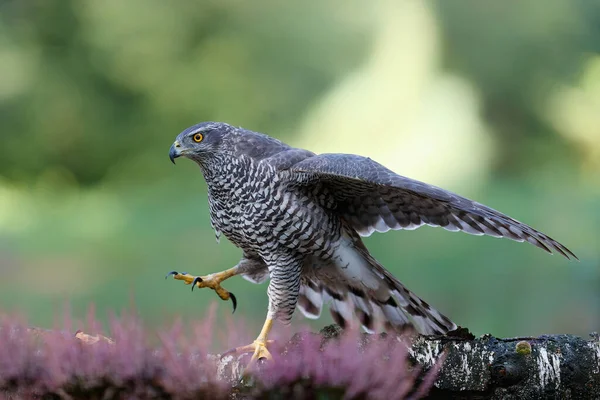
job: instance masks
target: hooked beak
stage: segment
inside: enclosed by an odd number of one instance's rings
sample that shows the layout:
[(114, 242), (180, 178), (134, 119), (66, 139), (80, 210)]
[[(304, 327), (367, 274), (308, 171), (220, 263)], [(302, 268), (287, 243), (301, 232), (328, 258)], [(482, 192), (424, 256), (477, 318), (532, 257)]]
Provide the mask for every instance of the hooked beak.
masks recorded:
[(179, 142), (175, 141), (170, 148), (169, 155), (169, 157), (172, 163), (175, 164), (175, 159), (181, 156), (181, 146)]

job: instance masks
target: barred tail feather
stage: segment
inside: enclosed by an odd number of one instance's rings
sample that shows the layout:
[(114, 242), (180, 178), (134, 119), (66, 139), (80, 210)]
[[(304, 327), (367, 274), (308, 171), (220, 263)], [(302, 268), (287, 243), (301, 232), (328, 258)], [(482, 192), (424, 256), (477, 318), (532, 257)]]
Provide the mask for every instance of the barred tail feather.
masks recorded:
[(399, 330), (405, 329), (408, 324), (413, 325), (421, 334), (445, 334), (458, 328), (457, 325), (441, 313), (408, 289), (368, 253), (359, 248), (358, 251), (362, 253), (369, 266), (377, 275), (382, 276), (381, 285), (376, 295), (376, 301), (387, 321), (394, 329)]
[(338, 300), (334, 298), (331, 298), (330, 305), (330, 313), (335, 323), (344, 329), (355, 325), (354, 311), (350, 302), (346, 299)]
[(372, 303), (344, 290), (334, 289), (324, 286), (320, 286), (311, 281), (301, 284), (298, 303), (298, 308), (304, 316), (310, 319), (315, 319), (319, 318), (321, 313), (323, 304), (328, 302), (331, 315), (335, 323), (339, 325), (344, 329), (354, 324), (356, 319), (360, 322), (362, 327), (369, 333), (375, 333), (375, 323), (381, 319), (381, 313), (375, 315), (376, 308)]
[(310, 277), (305, 276), (300, 291), (298, 306), (302, 313), (309, 318), (318, 318), (324, 303), (329, 303), (331, 315), (336, 323), (343, 327), (355, 326), (358, 322), (368, 333), (383, 330), (405, 331), (410, 325), (423, 334), (445, 334), (458, 328), (453, 322), (409, 290), (367, 252), (360, 240), (355, 238), (352, 242), (339, 247), (337, 264), (324, 265), (314, 270), (315, 274)]
[(299, 292), (298, 307), (305, 317), (312, 319), (318, 319), (321, 315), (323, 303), (322, 288), (317, 284), (310, 280), (307, 280), (301, 284)]
[(344, 328), (355, 326), (358, 322), (367, 333), (374, 333), (380, 331), (394, 331), (401, 332), (412, 326), (422, 334), (444, 334), (458, 328), (455, 324), (423, 300), (407, 289), (400, 282), (395, 282), (393, 287), (386, 288), (387, 299), (383, 300), (380, 294), (368, 293), (356, 287), (338, 284), (326, 286), (322, 284), (317, 290), (312, 282), (310, 286), (305, 284), (301, 286), (298, 307), (307, 318), (315, 319), (319, 317), (324, 303), (329, 303), (330, 312), (335, 323)]

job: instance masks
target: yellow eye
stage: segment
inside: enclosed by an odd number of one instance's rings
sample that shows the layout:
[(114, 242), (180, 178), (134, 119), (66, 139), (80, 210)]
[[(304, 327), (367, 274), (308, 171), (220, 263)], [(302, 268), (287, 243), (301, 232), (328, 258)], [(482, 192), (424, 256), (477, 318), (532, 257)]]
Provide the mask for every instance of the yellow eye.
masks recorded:
[(193, 137), (194, 142), (199, 143), (203, 140), (204, 137), (203, 134), (199, 133), (196, 133)]

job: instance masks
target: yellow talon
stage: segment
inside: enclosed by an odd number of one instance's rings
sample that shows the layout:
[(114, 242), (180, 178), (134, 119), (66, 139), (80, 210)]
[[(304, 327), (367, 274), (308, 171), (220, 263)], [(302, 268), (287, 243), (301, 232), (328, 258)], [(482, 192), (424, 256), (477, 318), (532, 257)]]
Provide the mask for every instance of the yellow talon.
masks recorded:
[(235, 312), (237, 305), (237, 300), (234, 294), (224, 289), (220, 284), (223, 281), (235, 275), (237, 270), (235, 267), (218, 273), (211, 274), (204, 276), (195, 276), (185, 273), (179, 273), (176, 271), (172, 271), (167, 274), (166, 278), (172, 275), (174, 279), (183, 281), (187, 285), (192, 285), (192, 291), (195, 287), (202, 288), (209, 288), (215, 291), (222, 300), (231, 300), (233, 304), (233, 312)]
[(267, 347), (268, 344), (272, 344), (273, 340), (263, 341), (257, 339), (252, 343), (248, 345), (238, 347), (223, 354), (223, 356), (235, 354), (239, 355), (249, 353), (253, 353), (249, 364), (252, 364), (260, 360), (267, 360), (271, 361), (273, 358)]
[(222, 357), (232, 354), (236, 354), (238, 355), (248, 353), (253, 353), (249, 363), (249, 366), (260, 360), (267, 360), (271, 361), (273, 358), (266, 345), (272, 344), (273, 340), (267, 340), (267, 337), (272, 327), (273, 321), (271, 318), (267, 318), (259, 335), (251, 344), (233, 349), (223, 354)]

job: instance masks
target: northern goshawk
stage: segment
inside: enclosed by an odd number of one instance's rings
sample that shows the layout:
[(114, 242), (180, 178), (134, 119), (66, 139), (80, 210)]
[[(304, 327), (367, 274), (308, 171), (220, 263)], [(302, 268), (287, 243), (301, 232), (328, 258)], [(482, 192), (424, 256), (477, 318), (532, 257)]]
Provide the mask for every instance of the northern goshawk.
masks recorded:
[(250, 345), (238, 348), (240, 352), (254, 352), (252, 360), (270, 357), (267, 347), (267, 336), (275, 319), (288, 324), (297, 305), (307, 318), (318, 318), (324, 303), (329, 302), (333, 319), (343, 327), (358, 321), (366, 330), (397, 329), (412, 325), (422, 334), (444, 334), (458, 328), (453, 322), (410, 291), (370, 254), (360, 237), (393, 229), (414, 229), (423, 225), (440, 226), (448, 230), (526, 241), (550, 253), (555, 251), (568, 259), (577, 257), (563, 245), (546, 235), (508, 216), (481, 204), (437, 187), (398, 175), (369, 158), (346, 154), (316, 154), (307, 150), (292, 147), (266, 135), (218, 122), (203, 122), (180, 132), (170, 150), (170, 160), (183, 156), (198, 163), (207, 183), (211, 224), (218, 238), (222, 233), (244, 252), (238, 265), (222, 272), (199, 277), (172, 271), (174, 278), (199, 288), (208, 287), (216, 291), (221, 299), (236, 302), (235, 296), (220, 286), (220, 282), (238, 274), (256, 284), (270, 278), (268, 289), (269, 306), (265, 323), (257, 339)]

